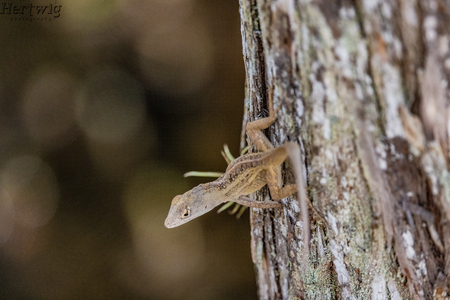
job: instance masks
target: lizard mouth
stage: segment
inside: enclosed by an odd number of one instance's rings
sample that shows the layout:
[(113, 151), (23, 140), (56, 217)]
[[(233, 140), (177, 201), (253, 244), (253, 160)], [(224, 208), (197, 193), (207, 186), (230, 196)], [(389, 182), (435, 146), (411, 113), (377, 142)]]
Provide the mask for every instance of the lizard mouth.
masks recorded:
[(166, 228), (172, 228), (177, 226), (173, 224), (172, 224), (169, 219), (169, 217), (167, 217), (164, 223), (164, 224)]
[(171, 228), (177, 227), (185, 223), (186, 222), (182, 222), (182, 220), (179, 220), (175, 219), (175, 220), (169, 216), (168, 216), (165, 221), (164, 223), (165, 227), (170, 229)]

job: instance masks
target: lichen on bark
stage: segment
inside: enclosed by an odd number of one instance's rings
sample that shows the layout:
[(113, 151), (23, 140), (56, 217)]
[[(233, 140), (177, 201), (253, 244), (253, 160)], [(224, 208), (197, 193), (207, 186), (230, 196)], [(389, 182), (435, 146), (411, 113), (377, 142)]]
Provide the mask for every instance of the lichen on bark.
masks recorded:
[[(428, 299), (444, 294), (449, 284), (450, 260), (450, 218), (449, 134), (448, 117), (450, 113), (447, 82), (450, 66), (448, 12), (436, 2), (414, 0), (402, 1), (346, 1), (240, 0), (241, 27), (246, 78), (246, 104), (250, 121), (262, 116), (269, 87), (273, 87), (276, 107), (280, 107), (277, 122), (266, 132), (275, 146), (289, 140), (298, 142), (302, 149), (305, 175), (312, 204), (326, 220), (326, 225), (310, 210), (310, 241), (305, 241), (299, 206), (294, 196), (283, 200), (284, 210), (251, 209), (253, 260), (256, 268), (260, 299)], [(302, 250), (306, 242), (310, 247), (307, 268), (302, 265)], [(286, 163), (286, 182), (293, 179)], [(262, 199), (268, 196), (266, 190), (256, 193)]]

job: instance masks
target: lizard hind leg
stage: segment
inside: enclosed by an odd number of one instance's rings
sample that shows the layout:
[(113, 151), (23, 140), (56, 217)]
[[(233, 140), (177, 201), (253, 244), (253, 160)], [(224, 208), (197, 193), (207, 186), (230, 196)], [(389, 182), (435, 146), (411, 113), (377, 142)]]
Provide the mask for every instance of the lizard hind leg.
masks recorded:
[(292, 184), (288, 185), (284, 186), (286, 187), (279, 188), (278, 186), (274, 186), (268, 185), (269, 187), (271, 198), (275, 201), (280, 201), (280, 200), (292, 195), (297, 192), (297, 187), (295, 184)]
[[(271, 151), (268, 151), (265, 158), (267, 167), (266, 178), (272, 197), (279, 197), (291, 189), (297, 190), (298, 194), (298, 198), (301, 214), (301, 219), (304, 227), (303, 234), (304, 240), (305, 242), (303, 251), (304, 252), (302, 265), (306, 267), (309, 253), (309, 224), (308, 199), (306, 195), (306, 191), (304, 185), (304, 180), (301, 165), (301, 154), (299, 146), (296, 143), (288, 142)], [(283, 190), (282, 185), (281, 169), (280, 165), (287, 157), (289, 156), (296, 181), (296, 188), (293, 188), (288, 185)]]

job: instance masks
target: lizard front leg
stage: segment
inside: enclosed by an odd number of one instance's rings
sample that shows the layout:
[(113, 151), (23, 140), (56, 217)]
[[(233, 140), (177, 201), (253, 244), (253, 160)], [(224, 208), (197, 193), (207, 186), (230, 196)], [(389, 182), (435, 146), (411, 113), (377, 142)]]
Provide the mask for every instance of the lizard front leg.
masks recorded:
[[(273, 86), (269, 93), (269, 116), (265, 118), (254, 121), (247, 124), (246, 128), (248, 136), (252, 144), (260, 151), (272, 150), (270, 155), (278, 162), (268, 166), (266, 175), (266, 179), (271, 195), (274, 200), (280, 200), (298, 191), (298, 195), (299, 205), (301, 209), (302, 223), (303, 223), (304, 247), (303, 265), (306, 269), (309, 251), (309, 216), (306, 192), (304, 186), (303, 176), (301, 168), (300, 153), (299, 145), (292, 143), (288, 143), (273, 150), (274, 146), (270, 142), (267, 137), (260, 131), (267, 128), (276, 120), (276, 111), (273, 106)], [(294, 168), (296, 183), (294, 187), (288, 185), (283, 188), (280, 164), (285, 160), (288, 155)]]
[(269, 94), (269, 102), (268, 100), (269, 115), (268, 117), (249, 122), (246, 126), (246, 131), (252, 145), (255, 146), (258, 151), (265, 151), (273, 149), (274, 147), (268, 139), (261, 130), (268, 128), (274, 122), (276, 118), (276, 114), (277, 110), (274, 110), (273, 103), (273, 86)]
[[(274, 109), (273, 98), (273, 86), (269, 93), (268, 109), (269, 107), (269, 116), (261, 119), (250, 122), (246, 125), (246, 131), (251, 142), (258, 150), (264, 152), (275, 148), (261, 130), (268, 128), (275, 120), (277, 110)], [(281, 172), (281, 168), (279, 165), (275, 165), (267, 170), (266, 178), (272, 199), (278, 201), (291, 195), (297, 191), (296, 185), (290, 185), (283, 187)], [(286, 160), (287, 154), (277, 154), (273, 153), (282, 157), (281, 161)], [(277, 153), (280, 151), (274, 151)]]

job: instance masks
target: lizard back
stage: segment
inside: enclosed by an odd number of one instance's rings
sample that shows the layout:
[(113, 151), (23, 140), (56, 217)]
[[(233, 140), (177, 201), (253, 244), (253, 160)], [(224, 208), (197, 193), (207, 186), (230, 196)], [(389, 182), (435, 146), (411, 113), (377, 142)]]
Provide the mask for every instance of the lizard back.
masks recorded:
[(215, 181), (217, 185), (217, 189), (222, 191), (226, 197), (244, 196), (254, 192), (266, 185), (265, 175), (267, 167), (269, 167), (265, 162), (268, 152), (260, 152), (258, 153), (253, 153), (242, 156), (233, 161), (228, 167), (225, 173), (220, 178)]

